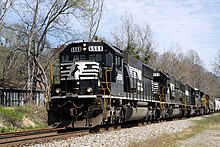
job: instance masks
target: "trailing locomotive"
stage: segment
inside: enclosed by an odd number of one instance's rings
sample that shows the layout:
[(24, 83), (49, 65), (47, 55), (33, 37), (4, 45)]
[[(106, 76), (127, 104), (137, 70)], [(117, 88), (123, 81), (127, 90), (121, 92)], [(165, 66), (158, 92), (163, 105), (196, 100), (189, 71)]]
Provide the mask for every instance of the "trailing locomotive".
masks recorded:
[(60, 84), (53, 84), (51, 90), (51, 97), (49, 102), (48, 117), (48, 124), (54, 124), (59, 123), (59, 126), (65, 126), (70, 125), (73, 127), (93, 127), (102, 124), (111, 124), (115, 125), (130, 121), (149, 121), (163, 119), (167, 119), (175, 117), (179, 117), (209, 113), (215, 110), (211, 106), (210, 108), (211, 102), (209, 96), (204, 94), (199, 90), (183, 84), (172, 77), (161, 71), (153, 71), (149, 66), (134, 58), (132, 56), (116, 47), (107, 44), (103, 42), (82, 42), (69, 44), (60, 54)]

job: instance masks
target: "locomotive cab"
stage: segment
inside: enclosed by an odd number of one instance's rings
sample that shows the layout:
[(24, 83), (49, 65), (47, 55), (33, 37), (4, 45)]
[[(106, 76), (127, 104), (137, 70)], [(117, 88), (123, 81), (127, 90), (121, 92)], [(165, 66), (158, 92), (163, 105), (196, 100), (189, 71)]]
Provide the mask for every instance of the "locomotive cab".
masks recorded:
[(164, 73), (160, 71), (155, 71), (153, 74), (153, 92), (154, 96), (157, 101), (161, 101), (165, 102), (166, 101), (166, 97), (168, 88), (168, 82), (169, 78), (168, 75), (167, 75)]
[[(104, 43), (100, 42), (86, 42), (80, 43), (71, 44), (64, 49), (60, 54), (60, 86), (59, 90), (57, 85), (52, 94), (52, 98), (57, 98), (54, 96), (79, 97), (79, 95), (92, 95), (95, 99), (97, 94), (100, 94), (100, 90), (99, 88), (102, 84), (102, 82), (116, 82), (118, 72), (122, 70), (122, 55), (120, 55), (120, 51), (113, 47), (111, 47)], [(110, 86), (109, 84), (109, 88), (111, 88)], [(108, 93), (110, 92), (105, 91)]]

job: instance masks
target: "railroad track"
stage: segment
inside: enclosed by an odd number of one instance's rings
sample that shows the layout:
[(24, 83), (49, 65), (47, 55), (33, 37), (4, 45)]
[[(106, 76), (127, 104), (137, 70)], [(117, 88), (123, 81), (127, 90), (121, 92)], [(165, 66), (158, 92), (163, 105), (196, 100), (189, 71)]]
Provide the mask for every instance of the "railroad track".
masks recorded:
[(20, 132), (6, 133), (0, 134), (0, 147), (13, 146), (33, 145), (35, 144), (48, 142), (56, 140), (65, 140), (71, 137), (77, 137), (86, 135), (92, 132), (93, 133), (97, 133), (97, 132), (101, 133), (107, 131), (118, 130), (129, 127), (144, 125), (146, 125), (154, 123), (162, 123), (164, 120), (160, 121), (156, 121), (144, 123), (124, 124), (122, 126), (122, 124), (117, 127), (117, 129), (112, 125), (108, 128), (102, 127), (97, 130), (97, 128), (92, 129), (90, 128), (84, 127), (86, 128), (67, 128), (69, 129), (63, 128), (50, 128), (46, 129), (34, 130)]
[(78, 128), (74, 129), (56, 128), (47, 128), (49, 129), (33, 130), (20, 132), (6, 133), (0, 134), (0, 147), (15, 146), (31, 145), (39, 143), (48, 142), (54, 140), (68, 139), (69, 137), (73, 137), (82, 136), (88, 134), (89, 134), (88, 128)]
[[(118, 130), (129, 127), (138, 126), (138, 124), (134, 123), (136, 124), (126, 124), (120, 125), (116, 128), (112, 125), (108, 127), (110, 128), (101, 127), (97, 129), (98, 128), (92, 128), (94, 129), (88, 128), (67, 128), (69, 129), (63, 128), (50, 128), (46, 129), (34, 130), (19, 132), (6, 133), (0, 134), (0, 147), (9, 147), (22, 146), (27, 145), (25, 146), (48, 142), (56, 140), (65, 140), (71, 137), (77, 137), (86, 135), (90, 133), (97, 133), (97, 132), (101, 133), (107, 131)], [(145, 123), (143, 124), (140, 125), (149, 125)]]

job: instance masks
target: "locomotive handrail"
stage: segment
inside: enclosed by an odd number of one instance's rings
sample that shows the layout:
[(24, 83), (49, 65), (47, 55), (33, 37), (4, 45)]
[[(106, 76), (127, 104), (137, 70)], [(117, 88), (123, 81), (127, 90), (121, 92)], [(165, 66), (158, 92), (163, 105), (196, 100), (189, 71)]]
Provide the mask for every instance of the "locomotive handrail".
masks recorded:
[(101, 88), (103, 90), (104, 94), (104, 104), (103, 108), (105, 109), (103, 109), (105, 112), (106, 104), (105, 93), (105, 89), (102, 85), (103, 82), (100, 82)]
[(105, 71), (106, 79), (106, 88), (108, 89), (110, 96), (110, 102), (109, 103), (111, 107), (111, 100), (112, 96), (111, 91), (108, 84), (109, 82), (110, 84), (110, 81), (108, 82), (107, 74), (108, 76), (107, 72), (112, 72), (112, 68), (110, 68)]
[(202, 101), (204, 107), (206, 108), (207, 100), (206, 95), (204, 95)]
[(160, 100), (161, 111), (163, 111), (165, 103), (165, 97), (164, 99), (165, 94), (164, 90), (165, 92), (165, 87), (162, 87), (162, 91), (159, 96)]
[[(104, 94), (104, 111), (106, 107), (106, 91), (105, 90), (107, 89), (109, 91), (110, 99), (109, 103), (111, 107), (111, 102), (112, 94), (110, 89), (109, 86), (110, 81), (108, 81), (108, 72), (111, 72), (112, 70), (112, 68), (108, 68), (110, 69), (106, 69), (105, 72), (105, 82), (101, 82), (100, 80), (101, 89), (103, 90)], [(106, 88), (104, 88), (102, 84), (106, 84)]]
[(188, 106), (187, 101), (187, 97), (185, 95), (184, 100), (184, 110), (187, 111), (187, 104)]

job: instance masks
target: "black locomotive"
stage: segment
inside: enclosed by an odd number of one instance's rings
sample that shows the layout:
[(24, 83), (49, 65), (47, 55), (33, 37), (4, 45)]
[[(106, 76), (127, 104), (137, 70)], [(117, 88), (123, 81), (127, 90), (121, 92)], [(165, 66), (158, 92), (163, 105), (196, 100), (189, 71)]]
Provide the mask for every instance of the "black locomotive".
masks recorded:
[(164, 119), (170, 119), (170, 118), (204, 114), (214, 111), (213, 103), (210, 100), (209, 96), (204, 94), (200, 90), (184, 84), (165, 73), (161, 71), (154, 71), (147, 65), (116, 47), (107, 44), (103, 42), (82, 42), (69, 44), (60, 54), (60, 84), (53, 84), (51, 90), (51, 97), (49, 101), (48, 118), (48, 124), (54, 124), (58, 123), (62, 126), (72, 125), (72, 127), (77, 127), (84, 126), (92, 127), (103, 124), (111, 124), (115, 125), (130, 121), (148, 121)]

